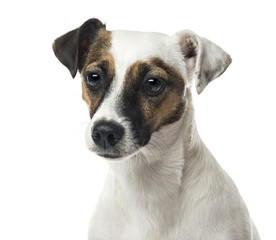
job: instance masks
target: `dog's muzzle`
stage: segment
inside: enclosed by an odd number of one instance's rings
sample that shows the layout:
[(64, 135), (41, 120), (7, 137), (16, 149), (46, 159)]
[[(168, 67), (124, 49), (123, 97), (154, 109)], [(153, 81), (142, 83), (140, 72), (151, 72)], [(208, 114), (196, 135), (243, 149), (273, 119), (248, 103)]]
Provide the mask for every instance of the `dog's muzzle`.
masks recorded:
[(91, 130), (91, 136), (94, 142), (97, 146), (98, 147), (104, 150), (108, 150), (112, 148), (118, 143), (119, 143), (122, 138), (124, 134), (124, 128), (120, 125), (114, 122), (110, 121), (100, 121), (95, 124), (94, 125)]

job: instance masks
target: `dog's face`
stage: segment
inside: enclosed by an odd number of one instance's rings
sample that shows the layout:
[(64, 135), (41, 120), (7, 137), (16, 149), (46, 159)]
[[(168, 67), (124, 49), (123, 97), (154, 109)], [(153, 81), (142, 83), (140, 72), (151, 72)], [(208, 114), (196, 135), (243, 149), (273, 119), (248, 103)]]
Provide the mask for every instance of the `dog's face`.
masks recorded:
[(108, 32), (105, 30), (100, 30), (97, 40), (100, 44), (104, 43), (104, 48), (95, 56), (94, 52), (97, 52), (99, 47), (96, 43), (92, 45), (81, 73), (83, 80), (82, 86), (84, 98), (89, 107), (91, 122), (87, 129), (87, 141), (90, 148), (101, 156), (112, 158), (122, 157), (137, 151), (138, 149), (147, 144), (153, 132), (157, 131), (159, 128), (178, 120), (183, 112), (183, 96), (185, 84), (182, 75), (180, 65), (177, 69), (176, 65), (181, 62), (181, 55), (176, 49), (175, 43), (169, 40), (171, 39), (163, 34), (142, 33), (123, 31)]
[(180, 32), (171, 37), (158, 33), (147, 33), (124, 31), (107, 31), (102, 23), (96, 19), (91, 19), (84, 23), (81, 27), (66, 34), (57, 39), (53, 45), (54, 52), (58, 58), (70, 71), (74, 78), (78, 69), (81, 74), (83, 98), (88, 105), (91, 121), (87, 129), (87, 142), (90, 149), (99, 155), (108, 158), (116, 159), (132, 155), (148, 143), (152, 135), (160, 129), (179, 120), (184, 113), (185, 105), (185, 89), (190, 86), (191, 79), (196, 76), (197, 89), (199, 94), (209, 82), (219, 76), (231, 62), (230, 56), (220, 48), (206, 39), (201, 38), (189, 31)]

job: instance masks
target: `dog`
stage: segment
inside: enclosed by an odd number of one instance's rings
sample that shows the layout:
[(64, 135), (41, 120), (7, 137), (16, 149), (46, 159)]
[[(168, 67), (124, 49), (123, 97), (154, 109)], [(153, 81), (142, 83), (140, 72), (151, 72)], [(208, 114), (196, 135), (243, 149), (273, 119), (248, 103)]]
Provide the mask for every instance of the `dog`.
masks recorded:
[(231, 179), (218, 164), (199, 136), (195, 122), (191, 91), (194, 78), (197, 92), (199, 95), (209, 83), (221, 75), (231, 63), (231, 57), (221, 48), (212, 42), (188, 30), (180, 31), (171, 36), (159, 33), (124, 31), (108, 31), (103, 23), (97, 19), (89, 19), (80, 27), (65, 34), (55, 40), (53, 44), (54, 53), (61, 63), (67, 67), (74, 79), (78, 70), (82, 79), (82, 96), (88, 107), (91, 120), (87, 128), (86, 137), (88, 148), (98, 155), (106, 159), (110, 167), (104, 188), (92, 217), (89, 230), (89, 240), (235, 240), (258, 240), (259, 236), (246, 207), (237, 189)]

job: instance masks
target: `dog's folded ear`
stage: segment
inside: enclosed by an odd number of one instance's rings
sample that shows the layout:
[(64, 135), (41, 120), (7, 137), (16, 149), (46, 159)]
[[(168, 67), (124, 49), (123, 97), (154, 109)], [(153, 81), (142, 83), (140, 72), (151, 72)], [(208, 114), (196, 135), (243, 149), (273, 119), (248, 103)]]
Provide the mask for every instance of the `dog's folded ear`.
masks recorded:
[(78, 69), (80, 72), (84, 65), (85, 57), (90, 45), (94, 41), (100, 28), (104, 28), (105, 30), (105, 25), (97, 19), (90, 19), (78, 28), (67, 33), (56, 39), (53, 44), (53, 50), (56, 56), (60, 61), (64, 65), (68, 68), (73, 78), (75, 77)]
[(232, 61), (230, 55), (221, 48), (212, 42), (207, 39), (200, 37), (191, 31), (186, 30), (176, 33), (177, 38), (186, 64), (187, 72), (189, 78), (195, 78), (196, 84), (196, 88), (199, 95), (209, 83), (213, 80), (221, 75), (225, 71)]

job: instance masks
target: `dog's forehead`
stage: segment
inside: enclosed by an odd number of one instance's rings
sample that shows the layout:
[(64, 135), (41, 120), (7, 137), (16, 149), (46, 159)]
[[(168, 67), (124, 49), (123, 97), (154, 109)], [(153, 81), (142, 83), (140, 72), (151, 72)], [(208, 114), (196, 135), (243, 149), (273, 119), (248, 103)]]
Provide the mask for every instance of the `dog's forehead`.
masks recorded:
[(167, 48), (170, 43), (170, 37), (164, 34), (158, 33), (143, 32), (125, 31), (112, 31), (112, 50), (115, 54), (118, 59), (127, 61), (131, 62), (131, 60), (140, 59), (144, 59), (149, 56), (159, 54), (161, 55), (163, 51)]
[(169, 62), (174, 65), (179, 63), (179, 56), (181, 59), (179, 48), (174, 39), (169, 36), (165, 34), (153, 32), (145, 32), (125, 31), (119, 30), (117, 31), (112, 31), (111, 46), (111, 52), (115, 62), (117, 73), (122, 72), (137, 61), (145, 61), (152, 57), (157, 57), (161, 58), (164, 62)]

